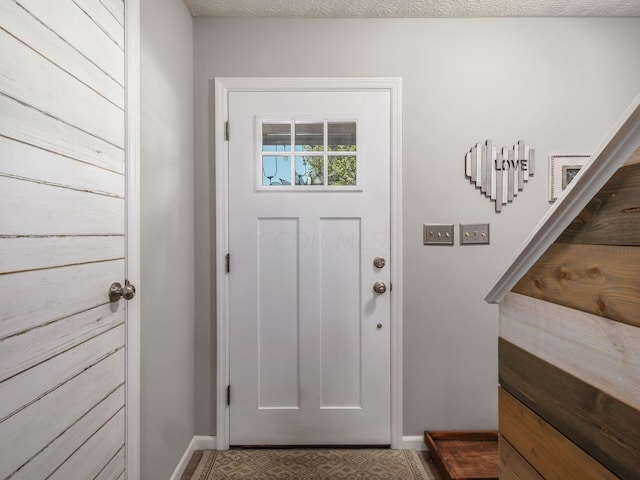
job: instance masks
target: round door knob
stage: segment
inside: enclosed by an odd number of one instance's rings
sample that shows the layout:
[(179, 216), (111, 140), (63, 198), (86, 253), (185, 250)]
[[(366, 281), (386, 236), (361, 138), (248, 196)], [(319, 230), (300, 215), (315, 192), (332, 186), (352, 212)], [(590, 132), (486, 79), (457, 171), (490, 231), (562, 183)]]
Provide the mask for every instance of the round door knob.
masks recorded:
[(134, 298), (136, 293), (136, 291), (135, 286), (127, 281), (125, 281), (125, 285), (123, 288), (123, 293), (122, 295), (125, 300), (130, 300)]
[(386, 263), (385, 259), (382, 257), (375, 257), (373, 263), (376, 268), (380, 269), (384, 267)]
[(117, 302), (120, 298), (124, 298), (126, 300), (130, 300), (135, 297), (136, 291), (134, 285), (125, 280), (125, 286), (123, 287), (119, 282), (115, 282), (110, 286), (109, 293), (109, 298), (110, 302)]
[(382, 323), (378, 323), (376, 327), (378, 328), (376, 329), (380, 329), (384, 326), (383, 325)]
[(385, 293), (387, 288), (386, 287), (385, 283), (381, 281), (376, 281), (373, 286), (373, 289), (376, 293), (381, 294)]

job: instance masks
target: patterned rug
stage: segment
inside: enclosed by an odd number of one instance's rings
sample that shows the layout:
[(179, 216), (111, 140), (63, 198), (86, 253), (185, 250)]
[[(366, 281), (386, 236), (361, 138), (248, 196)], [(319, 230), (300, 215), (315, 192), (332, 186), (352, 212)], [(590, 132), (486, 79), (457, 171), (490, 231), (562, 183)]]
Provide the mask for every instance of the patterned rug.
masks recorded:
[(329, 479), (396, 480), (433, 480), (437, 478), (431, 471), (423, 452), (408, 450), (370, 449), (278, 449), (273, 450), (263, 449), (242, 449), (221, 451), (205, 451), (190, 480), (239, 479), (265, 480), (278, 479), (298, 479), (325, 480)]

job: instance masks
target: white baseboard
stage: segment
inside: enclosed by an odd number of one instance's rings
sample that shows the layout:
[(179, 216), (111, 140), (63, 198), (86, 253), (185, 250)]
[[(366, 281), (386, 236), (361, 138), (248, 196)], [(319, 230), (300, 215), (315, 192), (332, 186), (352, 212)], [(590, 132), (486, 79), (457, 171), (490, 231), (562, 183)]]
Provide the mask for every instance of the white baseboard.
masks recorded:
[(419, 435), (415, 436), (402, 436), (402, 449), (423, 451), (427, 450), (423, 437)]
[(216, 437), (212, 436), (194, 436), (191, 440), (178, 464), (170, 478), (170, 480), (179, 480), (186, 469), (189, 462), (193, 454), (197, 450), (215, 450), (217, 447)]
[(194, 450), (217, 450), (217, 441), (215, 436), (195, 436), (192, 440), (194, 444)]

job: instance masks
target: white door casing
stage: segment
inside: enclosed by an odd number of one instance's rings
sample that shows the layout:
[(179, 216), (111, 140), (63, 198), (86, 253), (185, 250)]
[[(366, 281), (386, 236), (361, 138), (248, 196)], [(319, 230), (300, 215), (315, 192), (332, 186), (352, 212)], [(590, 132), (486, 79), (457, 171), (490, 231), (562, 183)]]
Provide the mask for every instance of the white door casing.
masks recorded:
[[(218, 442), (221, 449), (231, 444), (389, 444), (398, 449), (401, 439), (401, 342), (400, 228), (399, 79), (220, 79), (216, 81), (217, 127), (229, 117), (232, 140), (221, 149), (222, 131), (217, 128), (218, 265), (224, 265), (224, 256), (231, 251), (231, 275), (218, 271)], [(320, 120), (328, 123), (345, 121), (357, 123), (357, 185), (353, 187), (299, 186), (261, 187), (260, 136), (261, 122), (314, 122)], [(394, 293), (376, 294), (372, 288), (375, 281), (383, 281)], [(371, 264), (376, 256), (386, 257), (386, 266), (378, 269)], [(230, 377), (232, 408), (223, 402)]]
[(141, 322), (140, 299), (143, 294), (140, 263), (141, 257), (140, 214), (140, 0), (124, 0), (125, 12), (125, 162), (126, 188), (126, 276), (138, 289), (136, 297), (127, 302), (125, 383), (125, 480), (139, 480), (141, 476), (140, 454), (141, 450), (141, 403), (140, 378)]
[(49, 3), (32, 0), (8, 0), (0, 5), (0, 52), (0, 190), (4, 206), (0, 213), (0, 470), (0, 478), (63, 478), (138, 479), (139, 473), (139, 299), (110, 305), (107, 295), (110, 282), (139, 281), (138, 139), (138, 0), (86, 0)]

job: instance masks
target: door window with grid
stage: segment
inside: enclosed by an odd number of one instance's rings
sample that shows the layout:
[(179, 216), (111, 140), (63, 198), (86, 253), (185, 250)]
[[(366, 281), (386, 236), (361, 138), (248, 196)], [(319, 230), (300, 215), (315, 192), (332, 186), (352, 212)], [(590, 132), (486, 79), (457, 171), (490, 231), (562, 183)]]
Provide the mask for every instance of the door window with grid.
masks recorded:
[(357, 122), (352, 120), (348, 121), (318, 121), (308, 120), (302, 121), (260, 121), (258, 125), (261, 141), (259, 154), (260, 164), (259, 190), (268, 189), (348, 189), (359, 185), (358, 166)]

